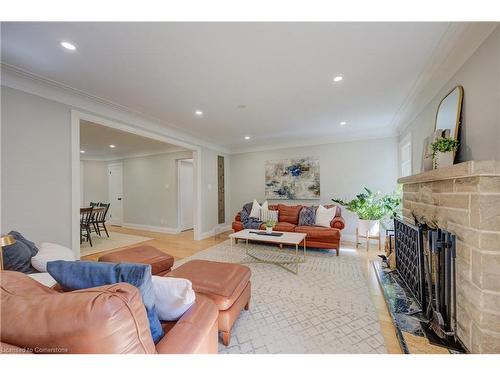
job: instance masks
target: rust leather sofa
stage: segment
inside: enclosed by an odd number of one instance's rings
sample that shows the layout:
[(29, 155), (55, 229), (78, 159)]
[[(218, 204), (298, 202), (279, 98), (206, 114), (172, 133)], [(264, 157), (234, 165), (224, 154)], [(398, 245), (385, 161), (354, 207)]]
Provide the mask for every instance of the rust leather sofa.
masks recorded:
[[(335, 249), (338, 257), (339, 253), (340, 241), (341, 235), (341, 231), (345, 226), (345, 222), (341, 215), (341, 208), (336, 205), (336, 213), (330, 224), (330, 228), (318, 226), (298, 226), (300, 210), (305, 206), (300, 205), (290, 206), (282, 204), (277, 205), (269, 205), (269, 210), (278, 210), (278, 222), (273, 229), (277, 231), (306, 233), (306, 246), (312, 248), (331, 249)], [(238, 212), (232, 225), (232, 229), (236, 232), (244, 229), (240, 216)], [(333, 207), (333, 205), (326, 205), (327, 208)], [(260, 229), (264, 229), (264, 224), (262, 224)]]
[(48, 288), (19, 272), (1, 271), (0, 276), (1, 309), (0, 346), (0, 353), (99, 353), (148, 354), (217, 353), (218, 337), (218, 309), (210, 299), (202, 295), (197, 295), (195, 304), (176, 322), (162, 322), (165, 335), (155, 346), (151, 335), (145, 309), (138, 289), (129, 284), (121, 283), (70, 292), (61, 292)]

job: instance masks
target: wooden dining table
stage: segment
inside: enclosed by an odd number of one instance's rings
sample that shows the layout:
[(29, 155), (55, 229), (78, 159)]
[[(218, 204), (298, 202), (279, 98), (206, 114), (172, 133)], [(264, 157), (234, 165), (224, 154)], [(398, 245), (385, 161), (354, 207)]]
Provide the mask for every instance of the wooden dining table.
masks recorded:
[(82, 207), (81, 206), (80, 211), (85, 210), (91, 208), (93, 208), (93, 213), (99, 213), (103, 212), (106, 208), (107, 207)]

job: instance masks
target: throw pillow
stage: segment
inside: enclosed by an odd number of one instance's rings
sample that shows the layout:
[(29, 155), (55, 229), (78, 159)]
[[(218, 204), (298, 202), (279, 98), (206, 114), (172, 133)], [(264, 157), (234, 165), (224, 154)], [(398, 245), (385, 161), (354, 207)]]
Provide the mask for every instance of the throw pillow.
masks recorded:
[(301, 226), (311, 226), (315, 224), (316, 216), (316, 207), (312, 206), (310, 207), (303, 207), (300, 212), (298, 225)]
[(331, 222), (335, 216), (336, 210), (336, 206), (334, 206), (330, 208), (325, 208), (324, 206), (320, 205), (316, 211), (316, 214), (315, 225), (329, 228)]
[(38, 253), (38, 249), (35, 244), (35, 243), (27, 239), (20, 233), (16, 231), (10, 231), (9, 234), (13, 236), (17, 241), (20, 241), (24, 243), (30, 250), (32, 254), (32, 256), (34, 256)]
[(26, 276), (28, 276), (34, 280), (49, 288), (50, 288), (54, 287), (57, 283), (50, 275), (49, 273), (45, 272), (41, 273), (33, 273)]
[(192, 288), (192, 282), (186, 279), (156, 276), (152, 277), (153, 288), (155, 296), (155, 307), (160, 320), (169, 321), (173, 321), (177, 320), (192, 306), (195, 301), (195, 293)]
[(36, 271), (31, 264), (32, 255), (32, 251), (29, 246), (22, 241), (16, 239), (16, 243), (3, 247), (3, 266), (5, 270), (21, 272), (27, 274), (31, 273)]
[(128, 283), (138, 288), (142, 296), (150, 326), (153, 341), (156, 343), (164, 336), (163, 330), (155, 308), (155, 296), (152, 283), (151, 265), (122, 263), (118, 264), (102, 262), (82, 261), (57, 261), (47, 262), (47, 269), (49, 273), (65, 291), (70, 291), (90, 288), (122, 282)]
[(260, 220), (265, 223), (265, 222), (269, 220), (273, 220), (274, 222), (278, 222), (278, 211), (276, 210), (261, 209), (260, 212)]
[(45, 242), (40, 244), (40, 248), (37, 255), (31, 258), (31, 264), (37, 271), (42, 272), (47, 272), (47, 262), (59, 260), (75, 261), (76, 259), (72, 250), (61, 245), (56, 244), (52, 243)]
[(266, 201), (261, 205), (254, 199), (251, 211), (249, 217), (251, 217), (259, 219), (260, 217), (260, 210), (263, 209), (268, 210), (268, 202)]

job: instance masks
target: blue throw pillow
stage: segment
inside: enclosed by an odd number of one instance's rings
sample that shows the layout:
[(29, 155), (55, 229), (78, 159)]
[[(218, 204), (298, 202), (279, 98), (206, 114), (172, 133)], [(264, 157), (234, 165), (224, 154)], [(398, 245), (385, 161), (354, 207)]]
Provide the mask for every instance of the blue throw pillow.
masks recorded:
[(31, 253), (31, 257), (36, 256), (39, 250), (35, 245), (34, 242), (30, 241), (27, 239), (20, 233), (16, 231), (10, 231), (9, 234), (13, 236), (16, 240), (17, 241), (19, 241), (23, 243), (30, 249)]
[(315, 205), (310, 207), (303, 207), (300, 212), (299, 215), (299, 220), (298, 225), (301, 226), (315, 225), (316, 212), (316, 208)]
[(142, 296), (143, 302), (146, 308), (147, 315), (153, 340), (156, 344), (164, 335), (164, 334), (159, 318), (155, 309), (155, 297), (152, 282), (151, 265), (122, 263), (118, 264), (102, 262), (82, 261), (53, 261), (47, 263), (47, 271), (59, 284), (64, 290), (69, 291), (83, 289), (124, 282), (131, 284), (138, 288)]
[(3, 265), (5, 270), (21, 272), (27, 274), (37, 271), (32, 267), (31, 262), (32, 252), (28, 246), (23, 242), (17, 239), (16, 242), (3, 248)]

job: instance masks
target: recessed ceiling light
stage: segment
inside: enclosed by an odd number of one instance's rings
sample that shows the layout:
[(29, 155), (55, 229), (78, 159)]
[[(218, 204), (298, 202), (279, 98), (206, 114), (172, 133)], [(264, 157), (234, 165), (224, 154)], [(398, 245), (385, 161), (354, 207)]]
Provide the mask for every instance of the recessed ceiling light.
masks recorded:
[(339, 82), (343, 80), (343, 76), (337, 75), (339, 76), (335, 76), (333, 79), (334, 82)]
[(249, 140), (252, 138), (249, 136), (245, 136), (244, 138), (245, 140)]
[(112, 148), (116, 148), (116, 146), (114, 144), (110, 144), (109, 147)]
[(345, 121), (343, 121), (339, 123), (341, 124), (339, 125), (343, 126), (347, 124), (347, 122)]
[(76, 46), (73, 44), (69, 42), (64, 41), (60, 43), (63, 48), (64, 46), (64, 48), (69, 50), (74, 51), (76, 50)]
[(195, 113), (196, 116), (202, 116), (203, 114), (204, 113), (200, 110), (196, 110)]
[(86, 152), (84, 150), (80, 150), (80, 153), (83, 154)]

